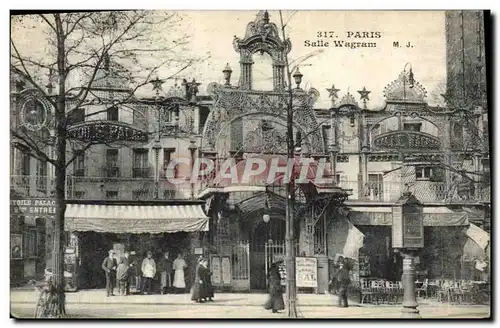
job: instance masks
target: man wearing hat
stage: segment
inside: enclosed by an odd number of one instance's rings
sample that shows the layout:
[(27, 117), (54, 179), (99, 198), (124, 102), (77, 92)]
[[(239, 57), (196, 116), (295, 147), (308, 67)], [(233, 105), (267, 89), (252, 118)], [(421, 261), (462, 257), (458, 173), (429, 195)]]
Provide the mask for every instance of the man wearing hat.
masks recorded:
[(348, 289), (351, 282), (349, 272), (348, 266), (345, 260), (341, 258), (338, 263), (340, 269), (337, 274), (337, 281), (339, 290), (338, 293), (338, 307), (348, 307)]
[(114, 296), (113, 291), (115, 283), (115, 277), (116, 273), (117, 263), (116, 259), (114, 257), (115, 253), (113, 249), (109, 251), (109, 257), (105, 258), (102, 264), (102, 268), (105, 272), (106, 280), (106, 292), (108, 297), (110, 296)]

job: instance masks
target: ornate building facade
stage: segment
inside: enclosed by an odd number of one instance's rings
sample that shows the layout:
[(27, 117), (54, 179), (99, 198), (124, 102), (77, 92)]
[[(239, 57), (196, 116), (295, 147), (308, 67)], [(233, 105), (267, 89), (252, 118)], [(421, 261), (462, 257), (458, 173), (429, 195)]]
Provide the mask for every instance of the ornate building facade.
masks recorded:
[[(316, 184), (312, 178), (295, 185), (295, 230), (297, 255), (315, 259), (318, 265), (317, 292), (325, 292), (333, 270), (332, 263), (340, 255), (370, 263), (371, 275), (399, 280), (401, 264), (392, 247), (392, 207), (404, 191), (411, 191), (424, 205), (424, 247), (419, 252), (420, 271), (430, 278), (474, 277), (473, 262), (484, 255), (465, 234), (471, 223), (489, 231), (490, 201), (488, 151), (475, 135), (487, 133), (486, 106), (465, 116), (448, 108), (428, 106), (424, 87), (416, 81), (417, 72), (405, 70), (385, 87), (386, 105), (382, 108), (369, 108), (369, 90), (359, 90), (360, 99), (348, 92), (339, 98), (335, 85), (327, 90), (332, 101), (331, 108), (314, 108), (320, 93), (317, 89), (302, 90), (298, 68), (294, 74), (296, 85), (288, 92), (285, 57), (291, 50), (291, 41), (281, 39), (267, 12), (259, 12), (255, 20), (247, 25), (244, 37), (233, 39), (233, 48), (240, 56), (240, 80), (232, 84), (229, 64), (223, 70), (225, 84), (207, 83), (207, 95), (199, 95), (200, 83), (193, 80), (171, 85), (164, 93), (159, 79), (154, 80), (155, 97), (137, 99), (118, 67), (107, 61), (91, 88), (91, 95), (67, 116), (71, 119), (68, 156), (75, 156), (75, 160), (67, 169), (67, 232), (78, 231), (80, 246), (99, 245), (99, 258), (116, 244), (129, 250), (153, 249), (159, 253), (167, 249), (185, 253), (191, 259), (203, 252), (219, 272), (214, 285), (233, 290), (265, 290), (267, 265), (284, 256), (286, 191), (282, 178), (268, 183), (266, 170), (246, 183), (234, 183), (216, 172), (229, 159), (233, 160), (238, 176), (255, 157), (268, 164), (274, 159), (287, 160), (287, 106), (291, 99), (296, 150), (294, 168), (301, 159), (326, 160), (325, 174), (334, 178), (335, 184)], [(28, 178), (36, 164), (36, 159), (24, 160), (23, 151), (13, 151), (11, 188), (25, 190), (25, 196), (40, 197), (32, 193), (46, 180), (45, 197), (51, 197), (52, 167), (36, 169), (40, 178)], [(272, 81), (271, 90), (255, 90), (252, 80), (255, 57), (263, 52), (271, 57)], [(215, 162), (214, 173), (192, 181), (190, 174), (198, 157)], [(174, 186), (167, 178), (169, 164), (176, 159), (191, 159), (170, 173), (185, 182)], [(15, 100), (11, 105), (11, 122), (16, 122), (16, 113), (22, 113), (22, 102)], [(188, 226), (169, 226), (174, 219), (192, 223)], [(76, 94), (68, 103), (72, 109), (80, 102)], [(28, 93), (14, 83), (15, 96)], [(90, 255), (82, 256), (82, 264), (91, 261)], [(173, 217), (173, 213), (185, 213), (186, 217)], [(318, 167), (311, 167), (313, 175), (318, 173)], [(90, 142), (96, 144), (83, 151)], [(361, 273), (355, 268), (355, 279)]]

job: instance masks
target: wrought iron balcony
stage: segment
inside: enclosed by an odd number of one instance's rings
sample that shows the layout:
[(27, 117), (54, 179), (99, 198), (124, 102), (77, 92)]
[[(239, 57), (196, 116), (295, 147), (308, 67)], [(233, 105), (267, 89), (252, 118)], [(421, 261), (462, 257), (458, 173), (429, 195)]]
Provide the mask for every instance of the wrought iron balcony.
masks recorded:
[(434, 182), (426, 180), (418, 180), (410, 182), (406, 185), (400, 182), (372, 182), (368, 183), (363, 186), (359, 181), (341, 181), (337, 184), (342, 188), (352, 190), (351, 194), (348, 198), (348, 201), (394, 202), (401, 196), (404, 191), (410, 191), (423, 203), (435, 202), (452, 203), (489, 202), (490, 197), (489, 188), (479, 188), (478, 186), (469, 188), (461, 186), (456, 186), (448, 185), (444, 182)]
[[(192, 194), (192, 186), (188, 182), (176, 185), (171, 184), (167, 180), (161, 179), (157, 183), (153, 179), (135, 178), (89, 177), (67, 176), (66, 181), (66, 199), (71, 200), (136, 200), (140, 201), (161, 200), (175, 200), (190, 199)], [(11, 175), (11, 189), (19, 195), (23, 197), (53, 197), (55, 194), (55, 177), (39, 176)], [(194, 185), (194, 196), (198, 193), (199, 185)]]
[(10, 175), (10, 188), (18, 194), (23, 195), (30, 197), (47, 197), (53, 195), (55, 192), (55, 178), (46, 176), (16, 175)]
[(74, 200), (132, 200), (139, 201), (162, 200), (178, 200), (191, 198), (191, 185), (188, 183), (183, 183), (178, 185), (174, 185), (163, 179), (156, 181), (152, 178), (132, 178), (122, 177), (118, 178), (110, 177), (80, 177), (68, 176), (66, 181), (67, 189), (67, 199)]

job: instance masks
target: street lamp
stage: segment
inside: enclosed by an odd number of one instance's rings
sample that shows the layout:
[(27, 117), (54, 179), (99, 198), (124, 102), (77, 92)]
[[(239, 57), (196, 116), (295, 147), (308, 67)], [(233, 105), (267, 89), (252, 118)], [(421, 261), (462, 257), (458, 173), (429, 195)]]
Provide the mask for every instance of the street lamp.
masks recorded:
[(197, 176), (198, 175), (193, 175), (194, 169), (195, 157), (195, 153), (197, 149), (196, 142), (196, 140), (195, 139), (191, 139), (190, 142), (190, 144), (188, 148), (190, 152), (191, 158), (191, 162), (190, 167), (191, 165), (191, 198), (194, 199), (194, 182), (192, 178), (193, 176)]
[(300, 89), (300, 85), (302, 81), (303, 74), (299, 71), (299, 67), (298, 66), (294, 74), (293, 75), (294, 80), (297, 85), (296, 89)]
[(225, 85), (228, 86), (230, 86), (230, 82), (232, 71), (232, 70), (227, 62), (226, 66), (223, 71), (225, 81)]
[(412, 67), (410, 63), (409, 62), (405, 64), (403, 71), (404, 76), (403, 80), (403, 84), (404, 100), (406, 100), (406, 71), (408, 65), (409, 67), (409, 77), (408, 75), (409, 88), (413, 88), (414, 86), (414, 75), (412, 71)]

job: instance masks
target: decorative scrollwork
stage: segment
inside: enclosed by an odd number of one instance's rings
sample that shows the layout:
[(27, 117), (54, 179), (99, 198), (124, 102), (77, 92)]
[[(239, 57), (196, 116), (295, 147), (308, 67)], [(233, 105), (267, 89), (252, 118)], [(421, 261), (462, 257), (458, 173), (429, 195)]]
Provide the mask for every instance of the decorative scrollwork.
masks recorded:
[(409, 72), (401, 72), (397, 79), (393, 81), (386, 86), (384, 90), (384, 95), (388, 101), (398, 101), (419, 102), (423, 103), (426, 96), (427, 92), (423, 86), (419, 82), (415, 81), (412, 87), (410, 87), (410, 83)]

